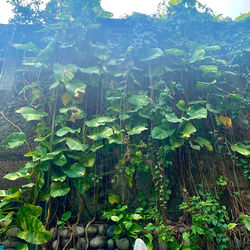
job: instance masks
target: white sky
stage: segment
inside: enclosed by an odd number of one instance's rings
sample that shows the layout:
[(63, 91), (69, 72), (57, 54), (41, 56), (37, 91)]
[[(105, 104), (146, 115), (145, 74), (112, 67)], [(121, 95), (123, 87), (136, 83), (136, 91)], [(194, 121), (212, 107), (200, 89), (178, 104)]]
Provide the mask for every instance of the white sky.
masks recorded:
[[(102, 7), (106, 10), (112, 12), (114, 15), (114, 17), (119, 17), (132, 14), (132, 12), (138, 12), (147, 14), (151, 14), (156, 13), (158, 4), (162, 1), (160, 0), (101, 0)], [(250, 0), (199, 0), (204, 4), (213, 9), (216, 14), (223, 14), (223, 16), (229, 16), (233, 18), (238, 17), (241, 13), (245, 13), (250, 11)], [(4, 0), (0, 0), (0, 23), (7, 23), (9, 18), (12, 16), (11, 5)], [(50, 0), (43, 0), (44, 2), (48, 2)]]

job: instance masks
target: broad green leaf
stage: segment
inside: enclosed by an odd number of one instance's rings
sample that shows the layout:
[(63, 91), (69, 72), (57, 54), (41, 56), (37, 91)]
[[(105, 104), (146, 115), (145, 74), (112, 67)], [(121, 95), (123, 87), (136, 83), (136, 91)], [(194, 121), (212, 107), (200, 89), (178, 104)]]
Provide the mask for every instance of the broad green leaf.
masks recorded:
[(27, 121), (37, 120), (41, 120), (43, 117), (48, 116), (48, 114), (42, 111), (36, 110), (30, 107), (23, 107), (21, 108), (17, 110), (16, 109), (16, 113), (20, 113)]
[(148, 96), (144, 95), (138, 95), (137, 94), (130, 96), (128, 99), (128, 101), (129, 103), (137, 106), (137, 108), (143, 108), (141, 107), (146, 106), (149, 102), (150, 101)]
[(70, 191), (70, 186), (68, 184), (60, 182), (52, 182), (51, 185), (50, 191), (50, 195), (54, 198), (64, 196)]
[(85, 68), (79, 68), (79, 69), (82, 73), (91, 74), (98, 74), (98, 76), (101, 72), (101, 70), (97, 67), (89, 67)]
[(66, 139), (66, 143), (70, 150), (83, 151), (85, 151), (88, 147), (88, 145), (84, 144), (81, 143), (78, 139), (74, 138), (67, 137), (69, 138)]
[(189, 123), (186, 124), (185, 127), (179, 132), (183, 135), (180, 137), (185, 138), (189, 138), (191, 135), (192, 134), (196, 132), (196, 128), (192, 125), (193, 124), (189, 122)]
[(170, 137), (171, 148), (173, 149), (183, 146), (184, 142), (184, 139), (180, 138), (176, 138), (174, 135)]
[(187, 109), (185, 107), (186, 105), (184, 100), (179, 100), (177, 104), (176, 105), (179, 110), (184, 111)]
[(197, 137), (194, 141), (198, 143), (202, 148), (204, 146), (208, 149), (206, 150), (213, 151), (213, 147), (210, 142), (206, 139), (202, 137)]
[(70, 218), (72, 214), (71, 211), (66, 211), (68, 212), (63, 213), (61, 219), (61, 220), (66, 221)]
[(145, 54), (143, 58), (139, 59), (142, 61), (149, 61), (157, 58), (162, 56), (163, 55), (163, 51), (159, 48), (152, 48), (154, 49), (149, 49), (146, 54)]
[(176, 128), (172, 128), (166, 125), (162, 124), (162, 125), (157, 126), (154, 128), (153, 129), (151, 133), (152, 134), (152, 138), (155, 139), (164, 139), (170, 136), (174, 133), (175, 129)]
[(174, 113), (168, 113), (170, 114), (165, 114), (165, 117), (168, 122), (173, 123), (177, 123), (182, 122), (182, 119), (177, 117)]
[(212, 105), (208, 103), (207, 105), (206, 103), (206, 108), (209, 112), (214, 113), (220, 113), (220, 111), (215, 109)]
[(139, 134), (144, 131), (149, 129), (143, 126), (138, 125), (138, 126), (133, 127), (132, 129), (128, 131), (128, 134), (131, 135)]
[(115, 222), (118, 222), (120, 220), (118, 216), (111, 216), (111, 220)]
[(77, 66), (72, 64), (66, 65), (62, 65), (58, 63), (55, 63), (53, 66), (53, 70), (55, 75), (57, 79), (63, 81), (61, 82), (68, 83), (70, 81), (74, 78), (74, 75), (78, 69), (78, 67)]
[(28, 245), (24, 243), (20, 243), (17, 248), (17, 250), (29, 250)]
[(102, 142), (100, 140), (99, 142), (95, 142), (94, 145), (93, 143), (90, 149), (92, 152), (96, 152), (96, 151), (104, 146)]
[(88, 137), (93, 140), (98, 140), (106, 138), (107, 139), (111, 136), (113, 135), (113, 130), (111, 128), (107, 127), (103, 128), (102, 130), (94, 132), (90, 135)]
[(70, 166), (66, 167), (64, 167), (63, 172), (65, 175), (71, 178), (77, 178), (85, 176), (85, 168), (77, 163), (75, 163)]
[(24, 177), (21, 173), (17, 172), (12, 172), (7, 174), (3, 177), (3, 178), (14, 181), (15, 180), (20, 179), (18, 178), (23, 178)]
[(215, 65), (202, 65), (199, 67), (202, 72), (203, 70), (203, 73), (207, 73), (217, 71), (218, 69), (219, 68)]
[(217, 81), (218, 80), (214, 80), (211, 82), (197, 82), (196, 86), (198, 87), (196, 88), (203, 89), (215, 84)]
[(244, 223), (248, 231), (250, 231), (250, 216), (245, 214), (242, 214), (240, 215), (238, 220), (240, 221), (238, 222)]
[(202, 45), (201, 47), (200, 45), (200, 48), (205, 50), (208, 51), (218, 50), (222, 48), (221, 47), (217, 45), (211, 46)]
[(205, 51), (204, 49), (199, 49), (195, 50), (195, 51), (190, 59), (189, 63), (190, 62), (191, 63), (195, 63), (193, 62), (199, 61), (204, 59)]
[(205, 234), (203, 229), (200, 227), (196, 225), (192, 225), (191, 228), (194, 234), (198, 233), (199, 234), (204, 235)]
[(190, 140), (189, 143), (191, 147), (192, 148), (196, 150), (200, 150), (200, 146), (198, 145), (193, 144)]
[(66, 176), (61, 173), (55, 172), (53, 172), (51, 176), (51, 180), (57, 182), (57, 181), (64, 182), (66, 180)]
[(42, 214), (42, 208), (40, 206), (36, 206), (31, 204), (26, 204), (20, 208), (17, 214), (18, 219), (21, 220), (21, 218), (25, 217), (29, 215), (35, 216), (36, 217), (40, 217)]
[(200, 119), (207, 118), (207, 111), (204, 107), (198, 106), (192, 106), (187, 109), (187, 114), (190, 116), (189, 119)]
[(236, 143), (231, 145), (231, 149), (234, 151), (238, 152), (238, 153), (247, 157), (249, 157), (250, 155), (250, 144), (246, 145), (240, 142), (238, 142)]
[(109, 193), (108, 198), (109, 203), (113, 205), (115, 204), (119, 204), (120, 202), (120, 197), (117, 195), (113, 193)]
[(50, 232), (46, 230), (44, 226), (40, 220), (36, 217), (31, 215), (27, 215), (29, 216), (22, 217), (21, 221), (19, 222), (20, 224), (21, 230), (17, 235), (17, 237), (22, 239), (31, 244), (40, 245), (46, 243), (51, 240), (52, 236)]
[(9, 149), (15, 148), (20, 146), (24, 144), (27, 138), (26, 134), (21, 132), (15, 132), (10, 135), (5, 139), (6, 143), (7, 143), (6, 148)]
[(64, 166), (67, 162), (67, 160), (64, 154), (60, 154), (60, 155), (56, 157), (57, 158), (53, 160), (53, 163), (58, 166)]
[(107, 123), (112, 122), (116, 120), (116, 118), (106, 117), (98, 117), (96, 118), (95, 118), (89, 121), (88, 122), (87, 120), (85, 124), (89, 127), (97, 127), (103, 125), (105, 125)]
[(95, 162), (95, 154), (91, 152), (90, 152), (86, 155), (85, 155), (83, 163), (85, 167), (93, 167), (93, 166)]
[(37, 47), (36, 47), (34, 43), (30, 42), (23, 44), (13, 44), (12, 46), (16, 48), (17, 49), (21, 50), (28, 51), (36, 53), (40, 52), (39, 51)]
[(190, 237), (191, 236), (190, 232), (184, 232), (182, 235), (184, 241), (187, 241)]
[(80, 128), (76, 129), (75, 130), (69, 127), (63, 127), (57, 131), (56, 134), (58, 137), (61, 137), (67, 134), (68, 133), (74, 134), (75, 133), (80, 133)]
[(142, 219), (142, 216), (139, 214), (133, 214), (133, 218), (134, 220), (138, 220)]
[(169, 54), (177, 56), (180, 56), (184, 54), (185, 52), (185, 51), (174, 48), (175, 49), (167, 49), (163, 52), (165, 52), (165, 54)]
[(237, 224), (235, 223), (229, 223), (227, 226), (228, 231), (229, 230), (233, 230), (232, 229), (237, 226)]

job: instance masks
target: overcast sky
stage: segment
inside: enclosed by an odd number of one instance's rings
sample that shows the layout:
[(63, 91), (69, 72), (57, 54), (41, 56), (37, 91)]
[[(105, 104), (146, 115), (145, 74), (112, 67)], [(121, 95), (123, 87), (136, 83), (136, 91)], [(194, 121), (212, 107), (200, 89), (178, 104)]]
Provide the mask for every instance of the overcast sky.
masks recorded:
[[(114, 15), (114, 17), (119, 17), (127, 15), (132, 14), (132, 12), (138, 12), (147, 14), (151, 14), (156, 13), (158, 4), (163, 0), (101, 0), (102, 7), (106, 10), (112, 12)], [(199, 0), (204, 4), (213, 9), (216, 14), (223, 14), (224, 17), (229, 16), (233, 18), (238, 17), (241, 13), (245, 13), (250, 11), (250, 0)], [(0, 0), (0, 23), (7, 23), (12, 14), (11, 5), (6, 2), (6, 0)], [(48, 2), (50, 0), (43, 0), (44, 2)]]

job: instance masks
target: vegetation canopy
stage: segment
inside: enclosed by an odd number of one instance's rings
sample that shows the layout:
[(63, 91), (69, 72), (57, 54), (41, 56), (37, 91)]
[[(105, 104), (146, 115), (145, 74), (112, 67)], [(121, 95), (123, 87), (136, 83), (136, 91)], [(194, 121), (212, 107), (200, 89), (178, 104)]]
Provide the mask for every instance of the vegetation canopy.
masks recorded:
[[(25, 178), (29, 183), (23, 186), (1, 191), (0, 215), (1, 233), (16, 224), (21, 230), (18, 237), (31, 244), (38, 244), (49, 247), (52, 236), (48, 230), (51, 226), (72, 228), (87, 219), (112, 221), (115, 225), (115, 239), (125, 235), (131, 238), (143, 237), (150, 250), (157, 245), (157, 241), (165, 243), (172, 249), (232, 249), (234, 238), (240, 239), (242, 246), (247, 248), (249, 224), (248, 208), (249, 200), (248, 186), (250, 145), (249, 140), (249, 61), (250, 57), (249, 38), (250, 15), (243, 15), (235, 20), (223, 19), (197, 1), (170, 1), (162, 13), (154, 17), (136, 14), (123, 20), (123, 25), (118, 32), (105, 27), (105, 23), (112, 23), (111, 14), (101, 9), (99, 1), (52, 0), (44, 11), (39, 10), (40, 1), (34, 1), (22, 12), (20, 1), (10, 1), (16, 5), (14, 23), (40, 23), (39, 31), (43, 41), (36, 44), (31, 40), (24, 44), (12, 44), (17, 50), (28, 52), (31, 56), (25, 58), (18, 74), (20, 93), (26, 101), (26, 106), (18, 108), (16, 114), (34, 125), (35, 137), (31, 138), (22, 131), (13, 133), (6, 138), (6, 147), (12, 149), (26, 144), (27, 163), (16, 172), (8, 173), (4, 178), (11, 180)], [(186, 227), (184, 231), (177, 230), (170, 219)], [(75, 247), (73, 240), (64, 247)]]

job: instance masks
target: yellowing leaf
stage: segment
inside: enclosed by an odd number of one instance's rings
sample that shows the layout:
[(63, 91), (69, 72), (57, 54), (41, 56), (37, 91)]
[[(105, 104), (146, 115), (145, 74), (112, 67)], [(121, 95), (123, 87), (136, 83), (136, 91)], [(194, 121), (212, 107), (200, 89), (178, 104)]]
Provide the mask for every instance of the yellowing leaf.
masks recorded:
[(65, 107), (69, 102), (70, 102), (74, 100), (74, 97), (69, 94), (68, 94), (66, 91), (62, 97), (62, 101)]
[(220, 115), (219, 119), (223, 125), (227, 127), (232, 128), (232, 120), (228, 117), (226, 117), (222, 115)]

